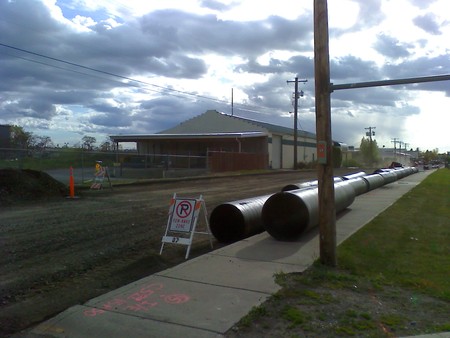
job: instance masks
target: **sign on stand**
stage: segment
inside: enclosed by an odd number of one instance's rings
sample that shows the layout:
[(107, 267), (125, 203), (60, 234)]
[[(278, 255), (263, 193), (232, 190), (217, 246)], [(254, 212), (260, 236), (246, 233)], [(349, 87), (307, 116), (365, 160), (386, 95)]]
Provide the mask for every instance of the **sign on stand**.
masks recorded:
[(105, 178), (107, 178), (109, 185), (110, 189), (112, 189), (112, 186), (108, 170), (108, 167), (103, 167), (102, 165), (102, 161), (97, 161), (96, 163), (94, 177), (93, 182), (90, 187), (90, 189), (102, 190), (101, 189), (103, 188), (103, 183)]
[[(193, 240), (194, 234), (208, 235), (210, 240), (211, 248), (213, 247), (211, 234), (209, 226), (205, 201), (202, 199), (202, 195), (198, 198), (183, 198), (177, 197), (175, 193), (170, 202), (169, 211), (169, 215), (165, 234), (162, 238), (162, 244), (160, 254), (161, 256), (165, 243), (169, 243), (188, 246), (185, 258), (186, 260), (188, 258)], [(203, 209), (204, 221), (205, 219), (204, 231), (197, 231), (197, 223)]]

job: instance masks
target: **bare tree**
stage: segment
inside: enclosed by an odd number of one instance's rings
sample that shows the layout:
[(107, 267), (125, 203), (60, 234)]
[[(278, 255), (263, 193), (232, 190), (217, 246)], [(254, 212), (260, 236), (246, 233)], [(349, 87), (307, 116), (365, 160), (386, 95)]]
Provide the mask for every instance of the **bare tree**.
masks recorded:
[(96, 138), (91, 136), (84, 136), (82, 139), (82, 144), (83, 148), (84, 148), (88, 150), (93, 150), (93, 146), (96, 142)]

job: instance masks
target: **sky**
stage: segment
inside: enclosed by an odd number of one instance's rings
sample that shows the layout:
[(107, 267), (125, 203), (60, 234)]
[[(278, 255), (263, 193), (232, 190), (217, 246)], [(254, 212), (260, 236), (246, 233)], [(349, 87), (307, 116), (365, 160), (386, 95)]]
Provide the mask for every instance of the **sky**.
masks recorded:
[[(58, 146), (78, 144), (84, 136), (95, 136), (98, 145), (108, 140), (108, 135), (131, 134), (152, 134), (175, 126), (210, 109), (225, 113), (293, 128), (293, 78), (300, 78), (299, 88), (303, 93), (298, 102), (298, 129), (315, 132), (313, 0), (62, 0), (0, 0), (0, 124), (18, 125), (38, 136), (49, 136)], [(328, 0), (330, 66), (330, 81), (334, 84), (342, 84), (450, 74), (450, 13), (447, 0)], [(450, 80), (418, 84), (339, 90), (331, 94), (332, 139), (358, 148), (369, 127), (373, 128), (378, 147), (393, 148), (393, 140), (402, 141), (407, 149), (450, 151), (449, 127), (450, 123)]]

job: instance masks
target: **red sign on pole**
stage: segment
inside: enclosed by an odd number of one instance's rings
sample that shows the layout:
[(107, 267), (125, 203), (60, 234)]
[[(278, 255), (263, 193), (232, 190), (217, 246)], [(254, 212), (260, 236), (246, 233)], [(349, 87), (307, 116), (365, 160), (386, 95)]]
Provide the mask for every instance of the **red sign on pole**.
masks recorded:
[(317, 155), (318, 163), (321, 164), (325, 164), (327, 163), (326, 150), (326, 142), (324, 141), (318, 141), (317, 146)]

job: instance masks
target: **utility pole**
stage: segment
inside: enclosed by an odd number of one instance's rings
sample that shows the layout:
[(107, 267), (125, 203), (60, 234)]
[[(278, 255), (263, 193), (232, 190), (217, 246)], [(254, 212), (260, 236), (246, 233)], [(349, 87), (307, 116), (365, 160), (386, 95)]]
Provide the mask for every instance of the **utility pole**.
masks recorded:
[(396, 144), (400, 142), (398, 138), (393, 138), (391, 141), (391, 143), (394, 143), (394, 161), (396, 161)]
[(370, 155), (371, 165), (373, 165), (374, 161), (373, 154), (374, 150), (373, 147), (373, 143), (372, 136), (375, 136), (375, 132), (373, 130), (377, 128), (375, 127), (368, 127), (364, 129), (369, 131), (367, 133), (366, 131), (366, 136), (369, 136), (370, 144)]
[(371, 144), (372, 142), (372, 136), (375, 136), (375, 132), (373, 130), (377, 128), (375, 127), (368, 127), (366, 128), (365, 129), (365, 130), (369, 130), (370, 131), (366, 132), (366, 136), (369, 136), (370, 142)]
[(336, 214), (333, 173), (332, 156), (331, 117), (331, 102), (330, 95), (331, 91), (330, 80), (329, 47), (327, 0), (314, 0), (314, 55), (316, 124), (318, 172), (318, 190), (319, 218), (320, 260), (322, 264), (330, 266), (337, 266), (336, 230)]
[(231, 114), (233, 117), (234, 113), (234, 88), (232, 88), (231, 91)]
[(298, 128), (298, 97), (303, 96), (303, 92), (302, 90), (299, 94), (298, 89), (298, 83), (300, 82), (305, 83), (307, 82), (306, 78), (305, 80), (299, 80), (298, 77), (295, 77), (294, 81), (287, 81), (287, 83), (294, 83), (295, 87), (293, 96), (294, 102), (294, 170), (298, 169), (297, 150)]
[(410, 157), (409, 157), (407, 148), (409, 145), (409, 143), (404, 142), (405, 150), (404, 157), (405, 155), (405, 160), (404, 164), (406, 164), (410, 165)]

